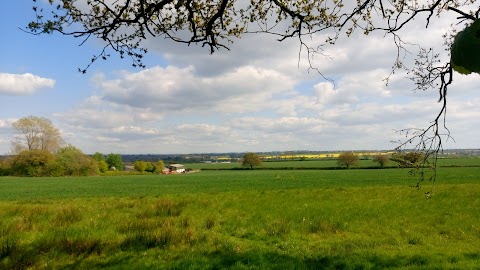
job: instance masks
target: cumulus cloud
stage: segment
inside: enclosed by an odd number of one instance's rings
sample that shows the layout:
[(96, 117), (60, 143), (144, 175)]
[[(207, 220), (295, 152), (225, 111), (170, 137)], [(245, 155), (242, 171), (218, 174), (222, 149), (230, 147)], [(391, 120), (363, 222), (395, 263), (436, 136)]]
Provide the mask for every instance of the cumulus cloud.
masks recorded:
[[(393, 86), (386, 86), (382, 78), (389, 71), (377, 68), (345, 73), (336, 80), (335, 85), (330, 82), (315, 82), (301, 85), (302, 80), (288, 75), (274, 68), (269, 69), (248, 65), (238, 67), (222, 74), (209, 76), (199, 74), (192, 65), (182, 68), (173, 66), (155, 67), (137, 72), (120, 72), (113, 78), (103, 75), (94, 78), (99, 91), (76, 108), (57, 115), (72, 131), (72, 142), (88, 152), (101, 151), (113, 151), (131, 153), (134, 148), (136, 153), (172, 153), (289, 150), (308, 149), (312, 150), (361, 149), (391, 149), (397, 146), (390, 142), (399, 138), (395, 130), (411, 127), (425, 128), (439, 111), (441, 104), (436, 103), (437, 96), (415, 94), (410, 91), (402, 92), (403, 83), (398, 83)], [(455, 122), (448, 125), (454, 129), (461, 123), (465, 125), (478, 114), (475, 98), (467, 101), (460, 98), (470, 92), (466, 89), (475, 83), (467, 80), (458, 90), (459, 97), (448, 111), (454, 115)], [(462, 143), (471, 144), (472, 138), (464, 140), (462, 134)]]
[(265, 101), (276, 95), (287, 92), (295, 86), (295, 80), (272, 69), (266, 69), (250, 66), (242, 66), (220, 76), (203, 77), (198, 75), (193, 67), (180, 68), (170, 66), (163, 68), (158, 66), (135, 73), (125, 73), (119, 78), (112, 80), (97, 78), (97, 84), (103, 92), (102, 98), (106, 101), (135, 108), (149, 109), (161, 114), (172, 114), (186, 112), (212, 112), (235, 113), (257, 111), (260, 107), (265, 106)]
[(55, 80), (41, 77), (28, 73), (22, 74), (0, 73), (0, 94), (11, 95), (30, 95), (41, 89), (46, 88), (53, 88), (55, 85)]

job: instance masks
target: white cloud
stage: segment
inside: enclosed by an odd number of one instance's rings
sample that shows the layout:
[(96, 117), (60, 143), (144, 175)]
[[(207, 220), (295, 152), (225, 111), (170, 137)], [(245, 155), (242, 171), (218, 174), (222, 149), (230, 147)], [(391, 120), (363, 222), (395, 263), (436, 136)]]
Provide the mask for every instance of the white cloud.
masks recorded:
[(53, 88), (55, 85), (55, 80), (41, 77), (28, 73), (22, 74), (0, 73), (0, 94), (13, 95), (30, 95), (41, 89), (46, 88)]
[(265, 101), (276, 95), (287, 92), (293, 88), (295, 83), (294, 79), (271, 69), (266, 69), (250, 66), (242, 66), (220, 76), (203, 77), (198, 75), (193, 67), (179, 68), (171, 66), (164, 68), (158, 66), (135, 73), (125, 73), (119, 78), (112, 80), (97, 78), (97, 84), (103, 91), (103, 99), (109, 102), (122, 105), (127, 105), (131, 107), (147, 109), (165, 115), (165, 114), (193, 112), (211, 112), (234, 113), (257, 111), (265, 105)]

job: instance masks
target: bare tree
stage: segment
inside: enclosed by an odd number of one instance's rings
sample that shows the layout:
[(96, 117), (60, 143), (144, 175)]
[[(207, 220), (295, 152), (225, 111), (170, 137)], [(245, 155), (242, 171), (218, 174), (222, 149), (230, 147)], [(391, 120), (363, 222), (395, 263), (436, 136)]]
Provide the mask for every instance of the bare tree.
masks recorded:
[[(92, 37), (103, 40), (104, 47), (90, 61), (85, 67), (78, 70), (84, 73), (97, 59), (107, 59), (112, 51), (122, 58), (127, 57), (131, 59), (133, 66), (144, 67), (142, 59), (148, 48), (142, 47), (142, 41), (152, 37), (161, 37), (189, 45), (196, 44), (207, 47), (211, 53), (222, 48), (226, 50), (235, 39), (250, 33), (263, 33), (275, 35), (280, 42), (292, 38), (298, 40), (300, 53), (305, 51), (310, 68), (322, 74), (315, 66), (313, 60), (314, 56), (323, 53), (324, 46), (335, 45), (341, 36), (349, 37), (357, 31), (367, 35), (373, 32), (378, 32), (391, 39), (398, 49), (392, 60), (391, 75), (398, 70), (405, 70), (414, 84), (415, 90), (437, 89), (442, 107), (429, 126), (424, 129), (399, 131), (407, 135), (406, 139), (399, 142), (399, 150), (407, 148), (425, 153), (425, 162), (431, 161), (435, 169), (437, 157), (443, 146), (443, 140), (451, 137), (446, 125), (447, 97), (447, 89), (453, 82), (454, 72), (450, 57), (450, 50), (460, 23), (469, 25), (479, 20), (480, 8), (476, 0), (440, 0), (426, 1), (362, 0), (356, 1), (334, 0), (253, 0), (249, 1), (229, 0), (127, 0), (120, 1), (102, 0), (50, 0), (50, 6), (33, 6), (36, 16), (25, 30), (34, 34), (50, 34), (55, 32), (81, 39), (83, 44)], [(431, 48), (425, 48), (418, 44), (406, 43), (402, 37), (406, 26), (417, 23), (424, 25), (427, 31), (434, 18), (443, 16), (447, 12), (458, 14), (458, 19), (452, 22), (452, 29), (444, 35), (445, 41), (445, 50), (435, 51)], [(309, 42), (319, 36), (325, 37), (318, 43)], [(413, 59), (411, 65), (404, 59), (410, 55)], [(480, 70), (470, 70), (479, 74)]]
[(17, 154), (23, 150), (46, 150), (54, 154), (62, 145), (63, 141), (60, 135), (60, 131), (54, 126), (50, 120), (42, 117), (29, 116), (20, 119), (11, 125), (20, 133), (12, 142), (12, 150), (13, 154)]

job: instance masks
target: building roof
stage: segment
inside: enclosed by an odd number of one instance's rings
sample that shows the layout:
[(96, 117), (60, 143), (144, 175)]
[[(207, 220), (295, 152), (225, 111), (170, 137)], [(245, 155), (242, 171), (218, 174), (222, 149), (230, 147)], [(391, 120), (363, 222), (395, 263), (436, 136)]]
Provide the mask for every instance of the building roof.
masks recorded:
[(168, 167), (180, 168), (184, 167), (184, 165), (178, 164), (169, 164)]

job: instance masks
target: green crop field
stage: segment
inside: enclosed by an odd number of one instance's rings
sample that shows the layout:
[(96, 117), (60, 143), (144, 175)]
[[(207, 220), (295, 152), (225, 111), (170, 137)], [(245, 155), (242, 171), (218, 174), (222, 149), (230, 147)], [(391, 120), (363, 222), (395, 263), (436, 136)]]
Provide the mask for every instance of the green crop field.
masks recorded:
[(427, 200), (422, 194), (432, 189), (431, 183), (426, 183), (420, 190), (411, 187), (417, 180), (408, 176), (408, 169), (359, 170), (275, 170), (205, 171), (190, 174), (52, 178), (28, 178), (0, 177), (0, 269), (307, 269), (476, 269), (480, 261), (480, 167), (445, 167), (440, 169), (433, 196)]
[[(293, 168), (297, 169), (306, 168), (310, 169), (319, 168), (321, 169), (326, 168), (338, 168), (337, 159), (316, 159), (318, 160), (288, 161), (271, 161), (263, 162), (261, 168), (268, 169), (282, 169), (287, 168), (289, 169)], [(462, 167), (467, 166), (480, 167), (480, 158), (476, 157), (468, 158), (442, 158), (438, 159), (438, 166), (457, 166)], [(233, 162), (231, 163), (199, 163), (187, 164), (188, 167), (194, 169), (212, 170), (219, 169), (227, 169), (242, 168), (241, 163), (237, 162)], [(359, 168), (367, 168), (378, 167), (378, 164), (369, 159), (362, 159), (356, 167)], [(396, 162), (391, 161), (385, 166), (390, 167), (399, 167)]]

